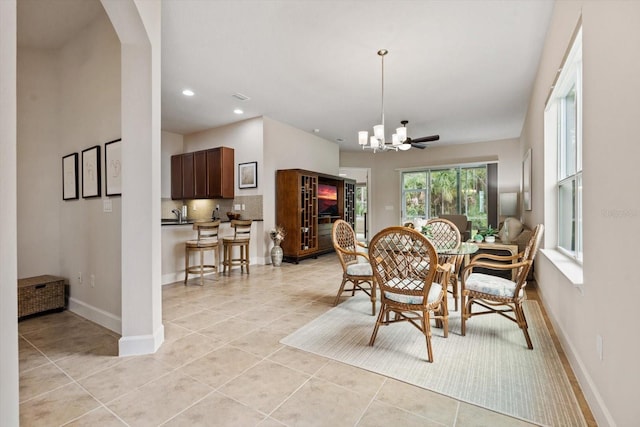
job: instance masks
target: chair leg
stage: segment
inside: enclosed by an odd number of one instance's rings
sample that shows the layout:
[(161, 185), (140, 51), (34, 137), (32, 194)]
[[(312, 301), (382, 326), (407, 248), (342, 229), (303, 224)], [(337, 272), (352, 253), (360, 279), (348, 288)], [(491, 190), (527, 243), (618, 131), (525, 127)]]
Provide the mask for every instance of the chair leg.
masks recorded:
[(338, 293), (334, 301), (334, 304), (332, 305), (336, 306), (337, 305), (344, 290), (345, 285), (347, 281), (347, 279), (343, 277)]
[(465, 337), (466, 331), (466, 321), (468, 317), (468, 313), (469, 313), (471, 309), (470, 304), (471, 306), (471, 302), (470, 300), (467, 304), (466, 299), (464, 292), (463, 292), (461, 296), (461, 311), (462, 309), (461, 318), (461, 335)]
[(249, 246), (247, 243), (246, 248), (246, 253), (245, 251), (246, 257), (246, 273), (249, 274), (250, 272), (249, 268), (250, 264), (250, 257), (249, 250)]
[(186, 287), (188, 278), (189, 272), (189, 255), (190, 253), (188, 249), (186, 247), (185, 250), (185, 275), (184, 284)]
[(433, 362), (433, 355), (431, 343), (431, 334), (430, 323), (429, 310), (424, 310), (422, 318), (422, 326), (423, 330), (426, 340), (427, 354), (427, 358), (429, 362)]
[(376, 321), (372, 335), (370, 339), (369, 345), (373, 347), (378, 331), (379, 327), (385, 317), (385, 315), (388, 320), (388, 315), (387, 308), (383, 303)]
[(443, 332), (444, 338), (448, 338), (448, 304), (446, 296), (446, 291), (445, 293), (442, 304), (441, 303), (442, 317)]
[(200, 251), (200, 286), (204, 286), (204, 252), (201, 248)]
[(376, 302), (376, 284), (375, 279), (371, 279), (370, 283), (371, 291), (372, 314), (372, 316), (375, 316)]
[(518, 303), (514, 305), (514, 310), (517, 320), (519, 328), (520, 327), (524, 334), (527, 345), (529, 349), (533, 349), (533, 345), (530, 337), (528, 331), (528, 327), (522, 304)]

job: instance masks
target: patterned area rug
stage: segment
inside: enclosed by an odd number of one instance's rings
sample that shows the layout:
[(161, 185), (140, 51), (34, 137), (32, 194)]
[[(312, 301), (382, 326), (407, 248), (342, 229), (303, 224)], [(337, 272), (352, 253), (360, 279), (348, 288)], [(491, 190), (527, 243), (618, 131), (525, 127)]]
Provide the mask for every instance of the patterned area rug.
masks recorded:
[(460, 336), (460, 312), (450, 312), (449, 337), (444, 339), (441, 329), (432, 328), (434, 363), (426, 362), (426, 345), (424, 336), (411, 325), (403, 323), (381, 327), (374, 346), (367, 346), (376, 320), (370, 313), (370, 301), (363, 293), (350, 298), (282, 340), (283, 344), (390, 377), (476, 405), (544, 426), (587, 426), (546, 326), (537, 302), (528, 300), (524, 305), (534, 349), (528, 351), (523, 334), (516, 324), (497, 315), (477, 316), (468, 321), (466, 337)]

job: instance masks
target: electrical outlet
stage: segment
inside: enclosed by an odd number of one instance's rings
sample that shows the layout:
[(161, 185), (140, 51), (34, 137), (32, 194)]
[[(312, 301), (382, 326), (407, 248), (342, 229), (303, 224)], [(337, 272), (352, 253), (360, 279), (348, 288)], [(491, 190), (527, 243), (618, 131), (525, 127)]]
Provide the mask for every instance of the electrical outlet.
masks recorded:
[(82, 283), (82, 272), (78, 272), (78, 274), (77, 279), (79, 284), (81, 285)]
[(234, 210), (236, 211), (240, 211), (241, 205), (239, 204), (235, 204), (234, 206)]
[(95, 275), (93, 274), (91, 274), (90, 278), (91, 282), (90, 285), (93, 289), (95, 286)]
[(597, 335), (596, 338), (596, 349), (599, 360), (603, 360), (603, 339), (601, 335)]

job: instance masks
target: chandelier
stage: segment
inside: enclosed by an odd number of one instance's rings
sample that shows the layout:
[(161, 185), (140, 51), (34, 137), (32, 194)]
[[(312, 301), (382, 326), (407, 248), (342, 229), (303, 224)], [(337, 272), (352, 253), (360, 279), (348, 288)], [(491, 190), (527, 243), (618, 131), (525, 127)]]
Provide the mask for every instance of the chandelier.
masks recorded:
[(412, 146), (407, 140), (407, 131), (406, 126), (398, 127), (392, 137), (391, 142), (386, 142), (385, 136), (384, 95), (384, 58), (389, 52), (385, 49), (381, 49), (376, 53), (381, 57), (382, 73), (381, 98), (381, 120), (380, 124), (373, 126), (373, 135), (369, 137), (368, 131), (358, 131), (358, 140), (363, 149), (371, 149), (374, 153), (378, 151), (396, 150), (408, 150)]

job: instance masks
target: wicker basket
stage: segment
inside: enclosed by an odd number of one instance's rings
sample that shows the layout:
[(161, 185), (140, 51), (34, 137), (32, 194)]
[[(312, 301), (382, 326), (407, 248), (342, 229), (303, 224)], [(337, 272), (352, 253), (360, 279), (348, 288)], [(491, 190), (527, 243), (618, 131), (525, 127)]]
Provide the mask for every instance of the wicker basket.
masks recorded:
[(45, 275), (28, 278), (18, 280), (18, 318), (55, 309), (63, 309), (65, 305), (64, 291), (65, 287), (65, 279), (61, 277)]

